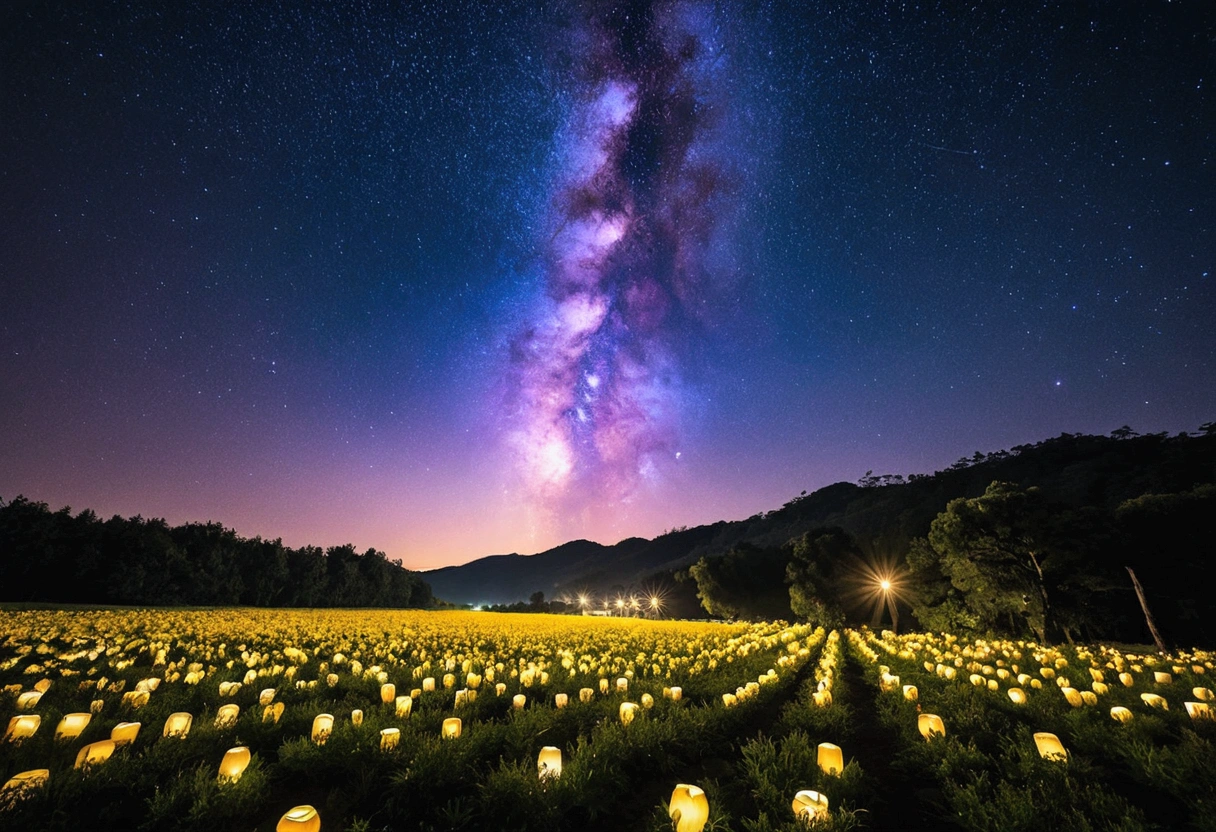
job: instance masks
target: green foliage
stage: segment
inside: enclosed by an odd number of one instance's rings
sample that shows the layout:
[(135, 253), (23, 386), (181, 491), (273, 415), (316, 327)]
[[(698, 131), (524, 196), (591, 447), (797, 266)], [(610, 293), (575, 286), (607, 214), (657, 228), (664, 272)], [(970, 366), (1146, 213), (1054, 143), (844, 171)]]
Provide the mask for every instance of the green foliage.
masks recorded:
[(738, 619), (767, 620), (791, 618), (790, 600), (786, 590), (784, 580), (788, 557), (787, 552), (780, 548), (760, 549), (746, 544), (742, 544), (720, 557), (702, 558), (688, 569), (696, 582), (698, 598), (707, 612), (711, 615), (732, 620)]
[(862, 558), (862, 554), (851, 537), (840, 527), (814, 529), (789, 542), (790, 559), (786, 569), (786, 579), (789, 583), (790, 607), (795, 615), (809, 622), (829, 629), (842, 626), (846, 620), (839, 601), (843, 593), (842, 583), (850, 568), (855, 568)]

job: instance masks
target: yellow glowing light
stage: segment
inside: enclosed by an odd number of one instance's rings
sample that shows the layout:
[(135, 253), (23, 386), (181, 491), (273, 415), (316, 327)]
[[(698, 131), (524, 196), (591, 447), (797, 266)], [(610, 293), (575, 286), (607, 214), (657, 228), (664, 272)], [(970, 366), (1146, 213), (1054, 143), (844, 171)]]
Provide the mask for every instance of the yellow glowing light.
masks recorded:
[(708, 820), (709, 811), (708, 800), (703, 790), (694, 785), (678, 784), (673, 791), (669, 804), (669, 816), (673, 821), (676, 832), (701, 832)]
[(301, 805), (293, 808), (283, 815), (276, 827), (276, 832), (319, 832), (321, 825), (320, 818), (315, 808), (309, 805)]
[(803, 790), (796, 793), (792, 806), (795, 817), (801, 821), (810, 822), (829, 817), (829, 805), (828, 798), (821, 793), (813, 790)]
[(230, 748), (225, 754), (219, 766), (219, 778), (229, 782), (237, 782), (251, 761), (251, 754), (249, 748), (244, 746)]

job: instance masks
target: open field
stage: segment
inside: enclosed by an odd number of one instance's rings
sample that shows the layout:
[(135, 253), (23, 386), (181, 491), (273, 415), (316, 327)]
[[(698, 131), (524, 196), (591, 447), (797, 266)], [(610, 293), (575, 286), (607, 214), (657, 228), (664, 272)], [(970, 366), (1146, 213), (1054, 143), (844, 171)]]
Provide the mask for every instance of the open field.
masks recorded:
[[(9, 731), (0, 746), (0, 783), (31, 771), (30, 786), (7, 786), (0, 798), (0, 829), (273, 829), (293, 806), (314, 806), (324, 829), (671, 829), (666, 807), (677, 784), (694, 784), (708, 795), (709, 829), (755, 831), (806, 828), (793, 811), (797, 793), (810, 790), (827, 799), (817, 829), (1216, 829), (1216, 722), (1208, 718), (1213, 657), (1202, 652), (1153, 657), (1094, 647), (1048, 649), (1018, 642), (961, 642), (949, 636), (872, 634), (778, 623), (747, 625), (454, 612), (231, 610), (182, 611), (11, 611), (0, 614), (0, 723)], [(444, 738), (445, 720), (460, 718), (460, 736)], [(560, 751), (538, 772), (538, 757), (546, 747)], [(837, 764), (823, 742), (843, 749)], [(937, 715), (945, 735), (926, 729)], [(1037, 732), (1055, 734), (1062, 752)], [(813, 814), (816, 797), (801, 796)]]

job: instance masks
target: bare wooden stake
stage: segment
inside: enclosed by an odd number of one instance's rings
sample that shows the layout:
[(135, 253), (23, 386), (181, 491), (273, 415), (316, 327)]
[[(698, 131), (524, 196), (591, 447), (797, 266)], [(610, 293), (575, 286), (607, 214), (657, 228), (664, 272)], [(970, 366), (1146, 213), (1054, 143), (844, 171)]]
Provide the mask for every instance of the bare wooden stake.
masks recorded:
[(1135, 574), (1134, 570), (1130, 567), (1125, 567), (1130, 576), (1149, 629), (1159, 652), (1166, 653), (1167, 649), (1165, 644), (1157, 628), (1148, 606), (1146, 598), (1142, 587)]

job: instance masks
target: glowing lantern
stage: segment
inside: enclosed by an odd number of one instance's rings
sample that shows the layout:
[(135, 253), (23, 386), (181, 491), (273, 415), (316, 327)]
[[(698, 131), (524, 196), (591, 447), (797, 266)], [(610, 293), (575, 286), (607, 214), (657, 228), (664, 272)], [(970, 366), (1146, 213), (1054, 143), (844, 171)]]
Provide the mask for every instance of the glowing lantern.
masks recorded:
[(1104, 676), (1101, 670), (1094, 668), (1090, 668), (1089, 671), (1092, 682), (1099, 683), (1104, 682)]
[(1041, 667), (1040, 670), (1040, 675), (1045, 679), (1051, 679), (1055, 677), (1055, 670), (1050, 667)]
[(116, 743), (112, 740), (101, 740), (84, 746), (79, 750), (75, 763), (75, 768), (80, 769), (103, 763), (111, 757), (116, 747)]
[(170, 715), (166, 721), (163, 730), (163, 737), (174, 737), (182, 739), (186, 738), (192, 726), (192, 715), (185, 712), (177, 712)]
[(20, 710), (29, 710), (36, 706), (44, 693), (35, 690), (19, 694), (17, 701), (17, 708)]
[(627, 725), (631, 723), (635, 717), (638, 707), (637, 703), (627, 702), (622, 702), (619, 709), (619, 717), (622, 724)]
[(230, 703), (226, 705), (220, 705), (219, 710), (215, 712), (215, 728), (229, 728), (236, 724), (237, 717), (241, 716), (241, 706)]
[(1151, 707), (1157, 708), (1163, 710), (1168, 710), (1168, 705), (1167, 700), (1159, 695), (1150, 693), (1141, 693), (1141, 700)]
[(820, 769), (825, 773), (831, 775), (839, 775), (844, 768), (842, 749), (834, 744), (825, 742), (818, 745), (817, 762)]
[(273, 688), (267, 688), (262, 690), (259, 696), (259, 704), (263, 706), (270, 705), (274, 700), (277, 691)]
[(609, 692), (609, 688), (610, 684), (608, 678), (601, 678), (599, 681), (599, 689), (601, 694), (606, 694)]
[(887, 673), (883, 673), (880, 677), (880, 689), (885, 692), (892, 691), (898, 689), (900, 685), (900, 677)]
[(1171, 673), (1161, 671), (1157, 671), (1153, 673), (1155, 683), (1159, 685), (1165, 685), (1172, 684), (1173, 680)]
[(815, 704), (820, 707), (826, 707), (832, 705), (832, 696), (830, 690), (825, 689), (816, 691), (811, 695)]
[(567, 707), (568, 702), (568, 695), (565, 693), (559, 693), (555, 695), (555, 707), (559, 709)]
[(827, 796), (813, 790), (803, 790), (797, 792), (793, 801), (792, 806), (795, 817), (801, 822), (812, 822), (827, 818), (829, 814), (829, 802)]
[(277, 723), (285, 709), (284, 702), (277, 702), (272, 705), (268, 705), (264, 708), (263, 715), (263, 722), (268, 722)]
[(387, 704), (393, 704), (396, 697), (396, 689), (394, 683), (384, 683), (380, 689), (380, 695), (382, 703)]
[(977, 674), (971, 674), (969, 678), (970, 683), (974, 686), (978, 687), (982, 687), (986, 685), (986, 681), (981, 675)]
[(408, 718), (411, 714), (413, 701), (411, 697), (403, 695), (395, 698), (395, 712), (397, 717), (402, 718)]
[(1027, 696), (1023, 689), (1019, 688), (1010, 688), (1007, 692), (1010, 699), (1014, 704), (1021, 705), (1025, 704), (1027, 701)]
[(912, 685), (904, 685), (902, 689), (904, 698), (909, 701), (916, 701), (918, 698), (918, 690), (916, 686)]
[(312, 725), (311, 738), (313, 742), (319, 745), (324, 745), (332, 733), (334, 718), (331, 714), (323, 713), (315, 717)]
[(1042, 682), (1036, 678), (1032, 678), (1029, 683), (1030, 687), (1033, 689), (1038, 690), (1042, 688)]
[(33, 686), (35, 690), (41, 693), (44, 693), (48, 690), (52, 683), (49, 678), (44, 678), (40, 680)]
[(673, 686), (670, 690), (670, 698), (674, 701), (680, 701), (682, 698), (682, 688), (677, 686)]
[(1131, 711), (1127, 708), (1122, 706), (1115, 706), (1110, 709), (1111, 718), (1119, 722), (1125, 723), (1131, 720), (1133, 715)]
[(927, 740), (931, 738), (933, 734), (945, 735), (944, 723), (939, 715), (923, 713), (918, 716), (918, 729), (924, 738)]
[(230, 748), (224, 755), (219, 766), (219, 779), (229, 782), (237, 782), (251, 761), (251, 754), (249, 748), (244, 746)]
[(351, 720), (353, 725), (358, 726), (362, 725), (364, 715), (362, 709), (354, 709), (351, 713)]
[(514, 709), (523, 709), (526, 704), (526, 696), (523, 694), (516, 694), (513, 698), (512, 703)]
[(1097, 704), (1097, 694), (1092, 691), (1080, 691), (1080, 697), (1085, 705), (1093, 706)]
[(22, 772), (9, 779), (0, 789), (0, 797), (4, 797), (0, 802), (0, 807), (6, 806), (12, 798), (21, 798), (24, 792), (38, 788), (46, 784), (49, 779), (49, 769), (36, 769)]
[(441, 735), (444, 739), (455, 739), (460, 737), (462, 728), (461, 718), (455, 717), (444, 718), (442, 726)]
[(96, 714), (100, 713), (104, 707), (104, 700), (97, 699), (90, 702), (90, 712)]
[(470, 689), (478, 689), (482, 680), (482, 675), (470, 672), (466, 676), (466, 686)]
[(141, 727), (141, 723), (137, 722), (120, 722), (112, 729), (110, 739), (117, 745), (121, 745), (134, 742), (137, 737)]
[(219, 682), (218, 690), (219, 696), (224, 697), (234, 696), (238, 692), (241, 687), (240, 683), (231, 681)]
[(1206, 701), (1212, 701), (1214, 698), (1213, 692), (1209, 688), (1203, 687), (1195, 687), (1192, 692), (1197, 700)]
[(421, 697), (422, 692), (421, 688), (416, 688), (411, 690), (410, 695), (413, 700), (418, 701)]
[(1080, 707), (1083, 703), (1083, 699), (1079, 692), (1075, 689), (1070, 687), (1061, 688), (1066, 700), (1072, 707)]
[(381, 730), (380, 748), (382, 752), (390, 751), (398, 747), (400, 736), (400, 730), (397, 728), (386, 728)]
[(335, 673), (329, 673), (326, 677), (326, 684), (331, 688), (336, 686), (340, 682), (339, 676)]
[(422, 682), (422, 690), (425, 692), (433, 692), (435, 689), (435, 681), (434, 677), (425, 677)]
[(676, 832), (701, 832), (708, 820), (709, 810), (708, 800), (703, 790), (694, 785), (680, 784), (674, 788), (669, 804), (669, 816), (673, 821)]
[(501, 696), (505, 693), (507, 688), (506, 684), (502, 682), (498, 682), (495, 686), (495, 692), (497, 696)]
[(5, 741), (19, 742), (34, 735), (40, 726), (41, 717), (37, 715), (19, 715), (11, 718), (4, 736)]
[(723, 703), (725, 707), (732, 707), (736, 705), (738, 700), (735, 694), (729, 693), (724, 693), (722, 696)]
[(1099, 681), (1097, 682), (1093, 682), (1091, 687), (1095, 695), (1106, 695), (1109, 691), (1109, 686), (1103, 682)]
[(627, 692), (629, 681), (627, 677), (621, 677), (616, 680), (616, 691), (622, 693)]
[(562, 753), (560, 747), (546, 746), (540, 750), (538, 757), (538, 776), (542, 780), (560, 777), (562, 767)]
[(987, 679), (987, 687), (989, 690), (994, 692), (999, 690), (999, 682), (995, 679)]
[(309, 805), (301, 805), (293, 808), (283, 815), (276, 827), (276, 832), (318, 832), (321, 828), (321, 821), (315, 808)]
[(1126, 687), (1130, 687), (1134, 686), (1134, 679), (1131, 673), (1125, 672), (1121, 672), (1118, 677), (1121, 683)]
[(651, 709), (654, 705), (654, 699), (652, 695), (648, 693), (644, 693), (641, 698), (641, 704), (644, 709)]
[(1210, 706), (1207, 702), (1200, 702), (1186, 701), (1184, 704), (1189, 716), (1194, 720), (1206, 719), (1211, 720), (1213, 716)]
[(1056, 734), (1045, 732), (1036, 732), (1033, 739), (1042, 758), (1050, 760), (1059, 760), (1066, 761), (1068, 756), (1066, 751)]

